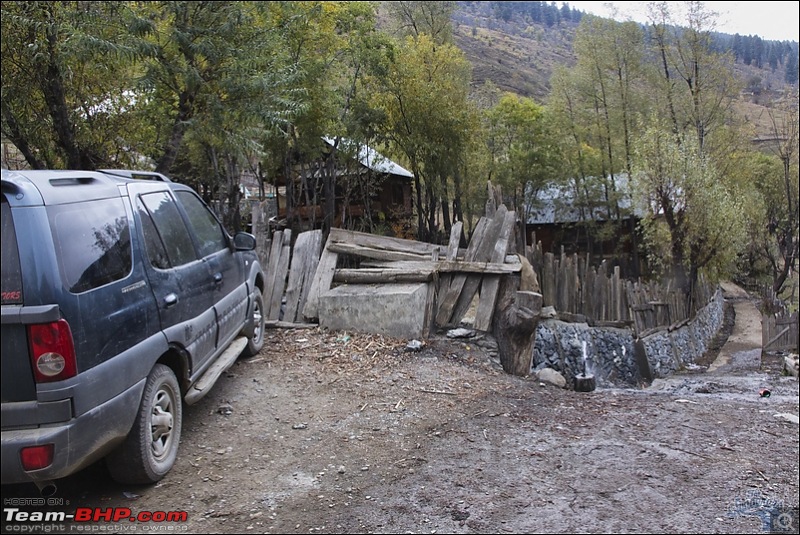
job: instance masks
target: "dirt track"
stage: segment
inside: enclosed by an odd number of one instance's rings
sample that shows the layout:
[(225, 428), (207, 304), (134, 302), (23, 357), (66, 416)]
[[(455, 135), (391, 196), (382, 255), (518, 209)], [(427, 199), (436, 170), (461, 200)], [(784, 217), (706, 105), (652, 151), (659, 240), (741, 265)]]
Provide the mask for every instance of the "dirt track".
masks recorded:
[[(59, 510), (81, 507), (126, 507), (139, 511), (188, 511), (188, 521), (172, 527), (192, 533), (380, 533), (611, 532), (752, 533), (762, 530), (760, 518), (733, 514), (748, 500), (763, 499), (798, 504), (798, 425), (774, 415), (798, 412), (798, 380), (779, 375), (779, 367), (758, 361), (721, 366), (713, 373), (694, 371), (656, 382), (652, 388), (576, 393), (505, 374), (474, 342), (434, 338), (419, 352), (405, 352), (405, 341), (348, 333), (327, 333), (317, 330), (271, 331), (268, 346), (258, 358), (238, 362), (205, 400), (188, 408), (178, 464), (161, 483), (148, 487), (125, 487), (110, 482), (101, 464), (61, 482), (57, 496), (70, 501)], [(33, 486), (3, 487), (4, 497), (37, 495)], [(105, 527), (130, 529), (161, 526), (132, 523)], [(769, 399), (758, 395), (763, 386), (772, 390)]]

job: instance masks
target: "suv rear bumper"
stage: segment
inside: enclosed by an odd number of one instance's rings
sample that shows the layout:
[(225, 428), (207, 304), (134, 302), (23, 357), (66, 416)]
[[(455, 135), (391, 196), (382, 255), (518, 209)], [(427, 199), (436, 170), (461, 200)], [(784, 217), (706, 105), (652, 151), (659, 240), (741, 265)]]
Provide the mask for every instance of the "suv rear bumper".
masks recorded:
[[(102, 458), (106, 454), (127, 435), (137, 414), (145, 383), (143, 379), (119, 395), (64, 424), (30, 429), (3, 430), (0, 437), (2, 460), (2, 484), (26, 483), (59, 479), (67, 476)], [(20, 458), (21, 448), (54, 443), (54, 454), (52, 464), (45, 468), (33, 471), (24, 471)]]

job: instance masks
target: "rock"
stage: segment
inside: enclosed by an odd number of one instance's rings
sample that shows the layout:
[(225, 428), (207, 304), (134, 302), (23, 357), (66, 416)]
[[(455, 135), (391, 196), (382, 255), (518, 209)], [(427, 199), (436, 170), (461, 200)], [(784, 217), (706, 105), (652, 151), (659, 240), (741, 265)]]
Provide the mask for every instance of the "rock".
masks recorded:
[(779, 413), (774, 415), (775, 418), (777, 418), (790, 422), (797, 424), (800, 424), (800, 416), (789, 413)]
[(555, 370), (551, 368), (545, 368), (537, 372), (536, 371), (536, 376), (539, 381), (551, 384), (560, 388), (564, 388), (566, 385), (566, 381), (562, 374)]
[(227, 416), (233, 413), (233, 407), (229, 404), (226, 403), (221, 405), (217, 408), (217, 413)]
[(475, 331), (473, 330), (462, 328), (458, 328), (456, 329), (452, 329), (447, 332), (446, 336), (449, 338), (471, 338), (475, 336)]
[(414, 352), (418, 352), (419, 351), (423, 348), (425, 344), (424, 343), (416, 339), (414, 340), (409, 341), (405, 348), (406, 351)]
[(552, 318), (556, 318), (557, 316), (557, 312), (556, 312), (554, 307), (552, 306), (547, 306), (542, 308), (541, 312), (540, 317), (544, 319)]
[(796, 378), (800, 378), (798, 371), (800, 364), (799, 358), (797, 354), (790, 354), (784, 358), (784, 370), (787, 374), (792, 375)]

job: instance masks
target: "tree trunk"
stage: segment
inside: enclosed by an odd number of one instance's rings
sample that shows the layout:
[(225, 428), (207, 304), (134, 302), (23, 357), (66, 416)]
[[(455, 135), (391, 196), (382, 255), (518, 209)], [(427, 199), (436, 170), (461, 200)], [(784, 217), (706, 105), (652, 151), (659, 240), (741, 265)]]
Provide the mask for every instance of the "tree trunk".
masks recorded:
[(453, 177), (454, 181), (453, 215), (453, 222), (460, 221), (464, 221), (461, 196), (462, 196), (461, 187), (461, 177), (460, 172), (456, 170)]
[(167, 175), (175, 160), (186, 129), (187, 121), (192, 117), (193, 107), (194, 95), (185, 90), (180, 93), (179, 98), (178, 113), (175, 118), (170, 135), (163, 148), (163, 154), (159, 160), (155, 171)]
[(30, 146), (26, 138), (21, 131), (17, 119), (4, 99), (2, 102), (2, 111), (3, 119), (5, 120), (9, 130), (8, 135), (9, 138), (23, 155), (27, 163), (34, 169), (45, 169), (49, 166), (37, 158), (33, 150)]
[(240, 182), (239, 180), (240, 174), (236, 160), (232, 155), (228, 154), (226, 157), (226, 179), (228, 186), (227, 190), (228, 192), (228, 208), (226, 216), (226, 226), (234, 233), (242, 230), (240, 203), (241, 197)]
[(80, 151), (75, 139), (74, 126), (68, 116), (65, 91), (62, 81), (61, 69), (56, 62), (56, 56), (57, 40), (56, 29), (51, 26), (46, 30), (49, 58), (44, 75), (41, 79), (41, 87), (52, 121), (52, 126), (57, 138), (59, 145), (64, 152), (67, 169), (74, 169), (93, 170), (94, 166), (90, 159)]
[(532, 355), (535, 339), (535, 333), (542, 304), (542, 294), (526, 291), (518, 291), (520, 284), (520, 275), (512, 276), (503, 276), (501, 280), (496, 308), (493, 320), (492, 333), (497, 341), (500, 360), (504, 370), (508, 373), (519, 376), (527, 376), (531, 373)]
[(422, 187), (418, 168), (414, 162), (412, 162), (412, 166), (414, 177), (414, 182), (416, 197), (417, 225), (417, 239), (420, 241), (425, 241), (426, 234), (423, 214), (422, 193)]

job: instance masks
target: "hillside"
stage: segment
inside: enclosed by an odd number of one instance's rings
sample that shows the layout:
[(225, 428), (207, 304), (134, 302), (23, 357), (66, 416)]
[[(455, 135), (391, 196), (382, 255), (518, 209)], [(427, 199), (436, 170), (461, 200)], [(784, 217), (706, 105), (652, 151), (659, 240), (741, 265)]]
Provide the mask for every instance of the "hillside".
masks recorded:
[[(501, 13), (498, 2), (458, 2), (452, 17), (454, 42), (462, 50), (473, 67), (473, 87), (479, 87), (488, 79), (502, 90), (531, 98), (544, 104), (550, 91), (550, 78), (556, 65), (572, 66), (576, 60), (572, 44), (582, 13), (573, 11), (571, 20), (563, 20), (550, 26), (534, 21), (529, 14), (519, 11)], [(768, 124), (763, 103), (770, 98), (780, 96), (785, 88), (786, 69), (780, 61), (774, 70), (764, 61), (760, 69), (754, 59), (751, 65), (746, 65), (741, 58), (734, 67), (744, 89), (737, 107), (748, 121), (756, 125), (759, 137), (768, 137)], [(715, 43), (721, 47), (738, 42), (739, 37), (726, 34), (715, 34)], [(793, 49), (796, 55), (797, 43), (766, 42)]]
[(473, 87), (479, 87), (488, 79), (501, 89), (534, 99), (540, 102), (545, 101), (550, 89), (549, 81), (555, 65), (573, 65), (576, 59), (571, 46), (578, 24), (571, 23), (550, 27), (523, 20), (517, 17), (507, 21), (495, 18), (490, 2), (459, 2), (459, 7), (453, 15), (453, 32), (455, 44), (463, 51), (473, 67)]

